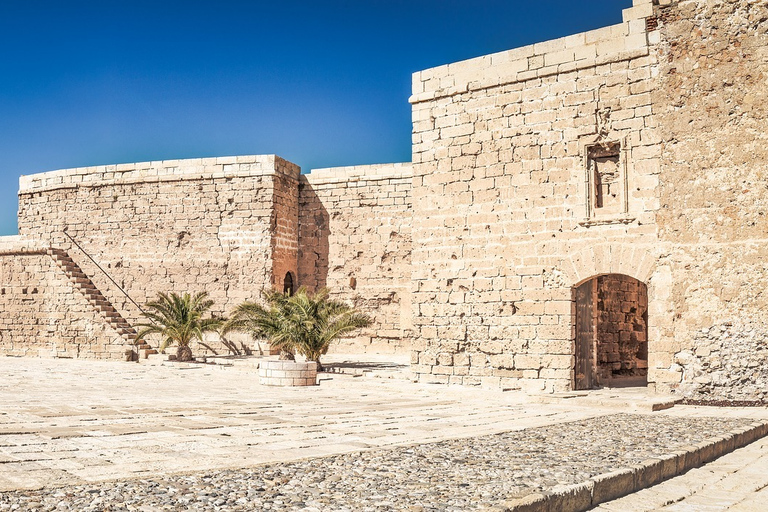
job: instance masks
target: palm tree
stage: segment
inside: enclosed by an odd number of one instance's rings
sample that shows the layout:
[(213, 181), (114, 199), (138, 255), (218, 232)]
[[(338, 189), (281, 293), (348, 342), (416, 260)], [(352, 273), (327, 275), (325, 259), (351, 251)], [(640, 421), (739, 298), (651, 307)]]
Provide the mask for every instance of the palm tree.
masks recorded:
[(142, 313), (150, 322), (136, 325), (141, 328), (137, 336), (137, 341), (152, 333), (160, 334), (162, 342), (159, 348), (163, 350), (169, 345), (174, 343), (178, 344), (177, 353), (177, 361), (189, 361), (193, 359), (190, 344), (193, 340), (203, 341), (204, 332), (215, 332), (223, 324), (223, 320), (218, 318), (210, 318), (204, 319), (203, 315), (212, 307), (214, 301), (207, 298), (208, 294), (204, 291), (191, 296), (188, 292), (181, 295), (174, 293), (169, 294), (159, 293), (157, 299), (146, 304), (149, 311)]
[(251, 302), (244, 302), (237, 307), (224, 327), (224, 333), (234, 330), (248, 332), (255, 338), (265, 337), (270, 341), (271, 345), (281, 350), (281, 359), (293, 359), (293, 354), (297, 353), (317, 363), (318, 371), (322, 371), (320, 357), (326, 353), (332, 341), (359, 328), (370, 325), (371, 319), (343, 302), (329, 298), (329, 292), (324, 289), (312, 294), (302, 287), (292, 295), (276, 291), (266, 291), (262, 293), (266, 306)]

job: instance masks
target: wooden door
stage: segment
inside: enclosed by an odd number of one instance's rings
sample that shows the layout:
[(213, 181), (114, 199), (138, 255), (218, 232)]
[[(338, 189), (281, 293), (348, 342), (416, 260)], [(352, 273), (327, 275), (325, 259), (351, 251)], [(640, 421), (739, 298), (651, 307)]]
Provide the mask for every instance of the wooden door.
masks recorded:
[(595, 280), (591, 279), (576, 288), (575, 353), (574, 390), (592, 389), (595, 383), (594, 379), (595, 375), (594, 360), (593, 289)]

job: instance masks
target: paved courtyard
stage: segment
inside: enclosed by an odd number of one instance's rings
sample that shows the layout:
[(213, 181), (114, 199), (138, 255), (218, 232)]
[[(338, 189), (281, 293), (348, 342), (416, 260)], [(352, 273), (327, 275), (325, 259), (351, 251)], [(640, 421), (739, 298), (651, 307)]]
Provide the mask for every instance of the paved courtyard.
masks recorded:
[[(0, 358), (0, 492), (152, 479), (177, 474), (195, 474), (232, 468), (250, 468), (265, 464), (309, 464), (317, 458), (370, 451), (372, 460), (385, 460), (390, 452), (380, 450), (446, 441), (439, 449), (452, 451), (450, 440), (472, 438), (480, 450), (490, 451), (487, 434), (537, 429), (549, 444), (552, 439), (600, 447), (600, 430), (591, 419), (618, 418), (617, 412), (640, 414), (613, 421), (614, 427), (625, 430), (630, 443), (648, 433), (639, 430), (660, 429), (650, 437), (662, 437), (662, 426), (674, 437), (696, 429), (717, 431), (723, 421), (761, 420), (768, 418), (767, 409), (720, 409), (679, 406), (652, 414), (645, 396), (637, 391), (603, 391), (580, 397), (549, 399), (544, 403), (515, 392), (417, 384), (407, 380), (360, 377), (345, 374), (323, 375), (320, 386), (305, 388), (271, 388), (259, 386), (253, 366), (227, 367), (212, 365), (155, 365), (91, 361)], [(721, 510), (755, 498), (755, 493), (768, 482), (755, 467), (765, 469), (768, 451), (761, 440), (730, 456), (723, 469), (710, 470), (726, 458), (694, 471), (711, 476), (708, 481), (700, 475), (694, 481), (718, 483), (730, 492), (728, 505), (705, 510)], [(638, 503), (655, 503), (656, 509), (668, 505), (670, 492), (676, 495), (676, 510), (704, 510), (699, 508), (679, 508), (694, 500), (713, 502), (695, 494), (712, 489), (692, 483), (675, 484), (676, 478), (660, 486), (671, 485), (678, 492), (646, 490), (603, 507), (607, 510), (649, 510)], [(578, 430), (566, 422), (575, 422), (586, 434), (570, 434), (582, 438), (568, 441), (568, 433)], [(726, 482), (741, 470), (740, 485)], [(699, 442), (681, 437), (657, 442)], [(656, 425), (643, 429), (645, 418)], [(653, 502), (648, 492), (661, 492)], [(399, 459), (410, 457), (414, 450), (405, 453)]]

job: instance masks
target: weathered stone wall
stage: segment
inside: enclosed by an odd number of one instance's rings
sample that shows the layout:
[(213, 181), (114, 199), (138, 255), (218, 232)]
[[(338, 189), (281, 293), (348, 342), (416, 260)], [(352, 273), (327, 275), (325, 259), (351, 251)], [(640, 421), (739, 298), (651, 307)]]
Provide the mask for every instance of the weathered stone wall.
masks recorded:
[(673, 322), (664, 326), (669, 342), (660, 364), (670, 368), (671, 381), (683, 379), (681, 393), (718, 398), (761, 396), (766, 378), (762, 354), (768, 330), (768, 268), (765, 263), (768, 252), (768, 216), (766, 212), (768, 193), (768, 85), (768, 3), (754, 0), (686, 1), (658, 10), (661, 37), (660, 54), (660, 85), (653, 93), (663, 151), (660, 179), (659, 233), (661, 240), (675, 247), (661, 261), (662, 270), (670, 276), (669, 291)]
[(611, 274), (598, 277), (596, 289), (597, 297), (597, 320), (596, 324), (598, 366), (601, 382), (618, 377), (646, 375), (647, 367), (647, 287), (642, 283), (630, 277), (616, 274)]
[(123, 359), (130, 346), (99, 314), (78, 290), (73, 286), (68, 277), (55, 263), (44, 247), (25, 242), (17, 237), (1, 237), (0, 242), (0, 325), (0, 354), (9, 356), (59, 357), (78, 358)]
[[(375, 317), (374, 327), (339, 345), (337, 350), (398, 351), (412, 347), (412, 368), (424, 382), (481, 384), (538, 391), (567, 390), (574, 384), (574, 287), (600, 275), (625, 275), (644, 283), (611, 299), (625, 305), (647, 285), (647, 379), (653, 389), (710, 398), (764, 398), (763, 350), (768, 334), (768, 217), (765, 213), (768, 194), (768, 5), (765, 0), (636, 0), (621, 24), (419, 72), (413, 76), (413, 163), (320, 170), (299, 177), (297, 167), (276, 157), (242, 157), (134, 164), (62, 171), (21, 178), (19, 233), (67, 251), (129, 320), (138, 320), (138, 311), (64, 234), (64, 228), (140, 303), (152, 298), (157, 291), (210, 290), (220, 314), (269, 286), (281, 288), (288, 271), (309, 289), (327, 287)], [(633, 319), (603, 319), (604, 338), (633, 336), (641, 322), (622, 306)], [(1, 263), (32, 280), (18, 265), (41, 265), (30, 256)], [(15, 290), (10, 309), (27, 307)], [(612, 348), (603, 362), (616, 364)]]
[(692, 335), (692, 347), (681, 350), (675, 356), (676, 364), (680, 365), (683, 375), (680, 393), (688, 398), (710, 400), (729, 400), (764, 401), (768, 400), (768, 333), (763, 325), (750, 322), (734, 324), (730, 322), (701, 329)]
[[(281, 270), (296, 269), (297, 235), (297, 191), (291, 191), (291, 182), (296, 189), (299, 170), (296, 166), (273, 156), (249, 156), (139, 163), (57, 171), (20, 178), (19, 234), (67, 251), (118, 310), (133, 324), (140, 320), (140, 312), (108, 278), (107, 273), (140, 305), (154, 298), (158, 292), (208, 292), (215, 303), (214, 314), (224, 314), (243, 300), (258, 298), (262, 289), (281, 284), (272, 282), (273, 268)], [(105, 271), (100, 270), (84, 253), (91, 256)], [(64, 234), (65, 229), (83, 251)]]
[[(626, 12), (623, 24), (415, 73), (412, 99), (414, 124), (413, 253), (414, 369), (423, 381), (489, 385), (540, 391), (571, 389), (573, 376), (573, 287), (588, 278), (605, 273), (624, 273), (649, 284), (649, 296), (655, 293), (656, 216), (660, 146), (650, 100), (658, 68), (653, 46), (658, 39), (658, 31), (647, 31), (645, 18), (653, 14), (651, 3), (641, 3)], [(668, 314), (662, 298), (659, 314)]]
[(385, 164), (316, 170), (301, 177), (299, 283), (311, 289), (328, 287), (336, 297), (350, 302), (373, 318), (374, 324), (353, 338), (347, 339), (331, 347), (333, 351), (374, 352), (407, 352), (410, 348), (409, 333), (411, 313), (410, 292), (411, 266), (411, 200), (412, 172), (409, 164)]

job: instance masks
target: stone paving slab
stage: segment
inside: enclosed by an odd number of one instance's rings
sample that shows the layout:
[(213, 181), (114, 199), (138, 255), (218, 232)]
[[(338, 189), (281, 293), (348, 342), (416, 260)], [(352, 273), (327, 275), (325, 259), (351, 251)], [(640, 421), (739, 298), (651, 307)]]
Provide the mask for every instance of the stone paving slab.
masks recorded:
[[(324, 376), (320, 386), (299, 388), (260, 387), (253, 367), (154, 365), (91, 361), (0, 358), (0, 491), (46, 488), (41, 495), (77, 488), (93, 491), (93, 485), (109, 481), (102, 489), (122, 486), (127, 494), (142, 478), (159, 488), (158, 475), (185, 474), (199, 484), (216, 471), (265, 465), (301, 463), (332, 457), (346, 457), (352, 462), (384, 448), (385, 453), (457, 440), (459, 447), (490, 434), (528, 433), (537, 428), (616, 417), (617, 408), (626, 410), (628, 404), (649, 398), (641, 392), (604, 392), (597, 400), (576, 402), (567, 399), (538, 404), (519, 393), (419, 384), (397, 379), (372, 379), (342, 375)], [(709, 426), (712, 418), (749, 424), (767, 419), (765, 410), (731, 410), (689, 407), (678, 407), (651, 414), (651, 408), (641, 408), (637, 417), (655, 421), (687, 421)], [(503, 463), (515, 449), (493, 453)], [(233, 484), (232, 491), (240, 499), (244, 488)], [(564, 426), (557, 426), (555, 440), (563, 435)], [(680, 435), (703, 428), (678, 429)], [(3, 493), (4, 505), (14, 492)], [(579, 440), (591, 449), (588, 436)], [(647, 429), (653, 433), (658, 428), (648, 423)], [(636, 436), (632, 429), (627, 430), (630, 440)], [(463, 488), (450, 486), (450, 494)], [(172, 506), (187, 508), (192, 502)]]
[(530, 408), (520, 394), (455, 387), (450, 388), (386, 379), (369, 379), (344, 375), (324, 377), (319, 387), (281, 388), (259, 386), (256, 372), (210, 365), (180, 367), (96, 361), (0, 358), (0, 457), (10, 460), (0, 464), (0, 491), (142, 476), (150, 470), (163, 473), (236, 467), (300, 458), (299, 450), (311, 450), (313, 454), (324, 455), (522, 429), (597, 416), (599, 411), (551, 405)]

